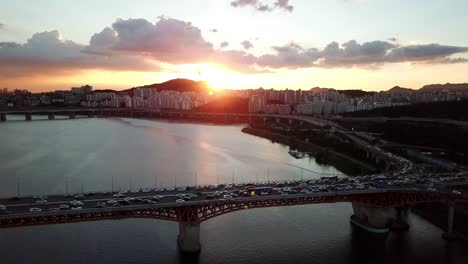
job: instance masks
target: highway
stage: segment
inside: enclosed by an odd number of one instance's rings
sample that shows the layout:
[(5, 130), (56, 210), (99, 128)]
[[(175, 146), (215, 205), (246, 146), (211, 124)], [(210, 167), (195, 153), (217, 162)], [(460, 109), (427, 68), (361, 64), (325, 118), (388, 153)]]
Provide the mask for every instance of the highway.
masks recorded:
[[(90, 210), (104, 210), (144, 208), (173, 207), (184, 206), (217, 201), (268, 199), (279, 196), (283, 198), (309, 196), (321, 196), (377, 193), (402, 191), (409, 192), (428, 191), (468, 197), (468, 193), (463, 193), (456, 195), (444, 187), (455, 184), (468, 184), (468, 173), (445, 173), (443, 174), (431, 174), (387, 177), (382, 175), (363, 176), (358, 178), (323, 177), (319, 180), (299, 181), (293, 182), (255, 183), (216, 186), (216, 185), (187, 188), (162, 188), (100, 193), (92, 193), (44, 196), (4, 198), (0, 200), (0, 204), (7, 208), (0, 211), (0, 219), (4, 219), (33, 214), (41, 215), (46, 214), (56, 215), (64, 211), (79, 210), (83, 211)], [(30, 212), (31, 208), (39, 208), (38, 212)], [(72, 201), (79, 201), (77, 205), (72, 205)], [(60, 209), (60, 205), (70, 207)]]

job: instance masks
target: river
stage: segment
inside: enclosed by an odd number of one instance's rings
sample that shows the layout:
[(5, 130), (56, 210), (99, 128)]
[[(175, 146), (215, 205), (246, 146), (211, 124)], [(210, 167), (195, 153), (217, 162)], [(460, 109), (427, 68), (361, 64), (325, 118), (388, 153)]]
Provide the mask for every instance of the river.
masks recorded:
[[(223, 125), (183, 123), (129, 119), (94, 119), (21, 121), (19, 116), (8, 116), (10, 121), (0, 124), (0, 196), (51, 194), (65, 193), (67, 187), (70, 192), (149, 188), (156, 186), (178, 186), (226, 183), (304, 179), (314, 179), (329, 175), (347, 176), (335, 168), (317, 164), (313, 158), (296, 159), (288, 154), (288, 147), (265, 139), (241, 133), (242, 125)], [(246, 210), (217, 217), (201, 224), (202, 252), (197, 256), (186, 256), (179, 254), (176, 244), (178, 224), (159, 220), (136, 219), (21, 228), (0, 230), (0, 263), (216, 263), (450, 263), (468, 263), (468, 245), (460, 243), (447, 244), (441, 237), (441, 230), (416, 215), (410, 214), (410, 230), (402, 233), (392, 233), (385, 237), (375, 237), (350, 226), (349, 219), (352, 209), (349, 203), (328, 204)]]

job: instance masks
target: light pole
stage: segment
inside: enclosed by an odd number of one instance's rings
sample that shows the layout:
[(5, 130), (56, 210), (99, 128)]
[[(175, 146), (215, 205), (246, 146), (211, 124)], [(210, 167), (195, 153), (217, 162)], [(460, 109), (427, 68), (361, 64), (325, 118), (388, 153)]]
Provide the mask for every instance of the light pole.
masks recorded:
[(20, 181), (18, 175), (17, 177), (17, 196), (19, 199), (20, 195)]

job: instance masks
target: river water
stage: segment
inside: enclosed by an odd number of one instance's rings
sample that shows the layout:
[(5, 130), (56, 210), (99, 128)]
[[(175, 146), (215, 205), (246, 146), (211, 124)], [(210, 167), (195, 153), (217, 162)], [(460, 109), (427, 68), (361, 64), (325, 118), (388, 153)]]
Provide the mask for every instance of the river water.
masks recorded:
[[(257, 137), (241, 133), (241, 125), (222, 126), (209, 124), (177, 123), (129, 119), (87, 119), (23, 122), (21, 117), (9, 117), (10, 121), (0, 124), (0, 196), (8, 196), (64, 193), (67, 188), (71, 192), (150, 188), (156, 186), (180, 186), (222, 183), (306, 179), (312, 179), (330, 175), (347, 176), (333, 167), (320, 165), (312, 158), (296, 159), (288, 154), (288, 147)], [(415, 215), (410, 215), (411, 228), (408, 232), (392, 233), (385, 237), (372, 236), (351, 226), (348, 220), (353, 211), (349, 203), (246, 210), (224, 215), (201, 224), (202, 252), (197, 256), (186, 256), (179, 254), (176, 244), (178, 224), (159, 220), (136, 219), (33, 227), (0, 230), (0, 263), (225, 263), (468, 263), (468, 246), (461, 243), (447, 244), (441, 237), (441, 230)]]

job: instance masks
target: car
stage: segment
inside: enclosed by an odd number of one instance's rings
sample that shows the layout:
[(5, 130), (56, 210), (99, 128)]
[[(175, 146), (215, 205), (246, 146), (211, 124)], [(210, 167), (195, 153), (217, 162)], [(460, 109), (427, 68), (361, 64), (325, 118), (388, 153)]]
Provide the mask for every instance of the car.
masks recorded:
[(59, 209), (62, 210), (66, 210), (70, 208), (70, 206), (65, 204), (61, 204), (60, 206), (59, 204)]
[(7, 207), (6, 209), (6, 206), (0, 204), (0, 211), (6, 211)]
[(96, 208), (102, 208), (106, 207), (106, 203), (98, 202), (95, 207)]
[(178, 199), (177, 198), (176, 203), (182, 203), (187, 202), (183, 199)]
[(72, 207), (71, 210), (81, 210), (84, 208), (80, 207)]
[(113, 197), (116, 198), (123, 198), (126, 196), (120, 193), (116, 193), (118, 194), (114, 194)]
[(48, 208), (47, 211), (56, 212), (60, 211), (60, 208)]
[(79, 206), (83, 205), (83, 202), (75, 200), (74, 200), (69, 203), (74, 206)]
[(427, 188), (428, 191), (436, 191), (436, 189), (432, 188)]
[(119, 203), (115, 200), (109, 200), (108, 199), (107, 204), (114, 204)]
[(77, 194), (73, 197), (79, 199), (84, 197), (84, 195), (82, 194)]
[(223, 199), (228, 200), (230, 200), (234, 198), (230, 195), (225, 195), (224, 194)]
[(42, 212), (42, 209), (40, 208), (30, 208), (29, 211), (32, 212)]
[(124, 200), (119, 200), (118, 203), (120, 203), (122, 205), (130, 205), (130, 201)]
[(452, 190), (453, 195), (454, 194), (461, 195), (462, 193), (460, 191), (456, 190)]
[(34, 203), (39, 204), (45, 204), (49, 201), (45, 200), (38, 200)]

